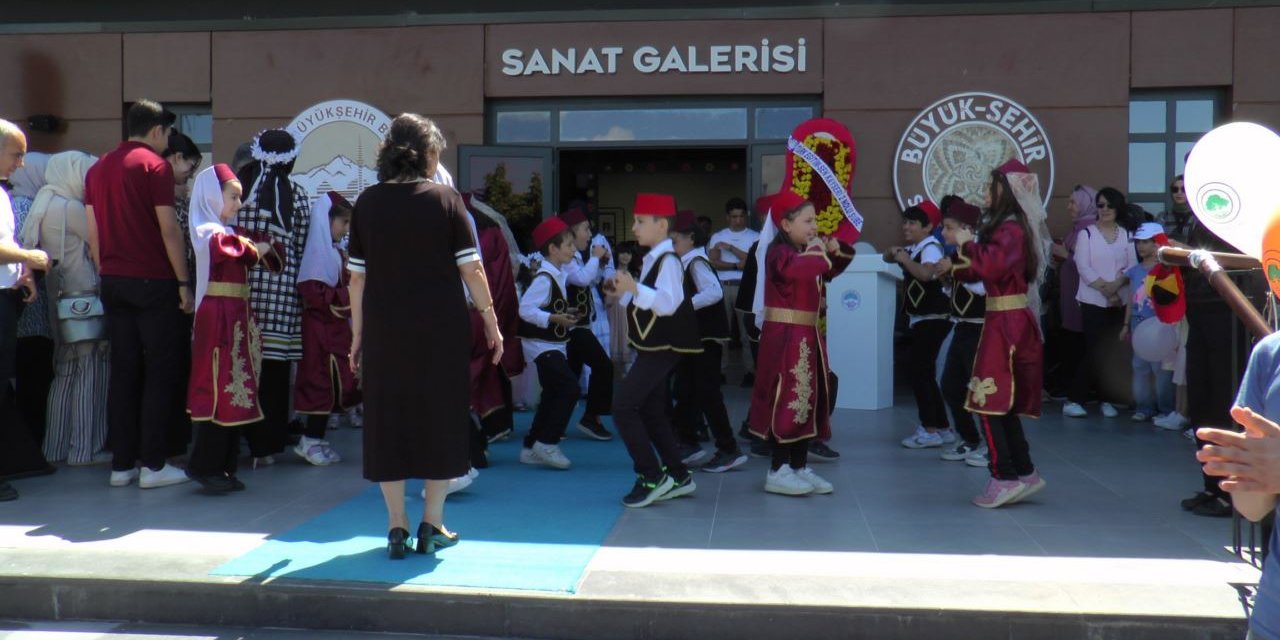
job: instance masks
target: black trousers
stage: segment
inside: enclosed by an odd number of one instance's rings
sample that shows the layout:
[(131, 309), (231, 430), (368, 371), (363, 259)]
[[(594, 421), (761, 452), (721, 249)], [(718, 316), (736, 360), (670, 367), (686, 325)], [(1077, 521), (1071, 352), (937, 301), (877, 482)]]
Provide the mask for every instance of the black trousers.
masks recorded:
[[(530, 448), (536, 442), (551, 445), (558, 444), (563, 436), (576, 406), (579, 395), (578, 376), (573, 372), (565, 355), (557, 351), (548, 351), (538, 356), (535, 360), (541, 392), (540, 401), (529, 432), (524, 439), (524, 448)], [(595, 368), (593, 367), (592, 376), (594, 385)]]
[(194, 316), (188, 316), (184, 314), (180, 316), (183, 322), (182, 334), (186, 344), (186, 348), (180, 350), (179, 383), (175, 388), (177, 395), (175, 399), (175, 414), (169, 432), (168, 456), (174, 457), (187, 454), (189, 446), (193, 439), (193, 424), (186, 410), (188, 388), (191, 365), (191, 347)]
[(912, 388), (917, 406), (920, 424), (927, 428), (944, 429), (949, 427), (944, 399), (938, 385), (936, 362), (942, 344), (951, 328), (949, 320), (945, 319), (920, 320), (910, 328), (911, 342), (909, 357), (909, 366)]
[(169, 450), (171, 426), (176, 414), (175, 402), (185, 376), (181, 375), (182, 349), (190, 349), (190, 341), (184, 338), (184, 326), (176, 281), (102, 276), (101, 297), (106, 312), (111, 351), (111, 370), (108, 399), (108, 439), (113, 455), (112, 469), (117, 471), (132, 470), (139, 462), (152, 470), (158, 470), (164, 466)]
[(1034, 472), (1034, 466), (1030, 457), (1030, 448), (1025, 436), (1024, 430), (1019, 418), (1015, 413), (995, 416), (981, 415), (989, 448), (989, 467), (992, 477), (1002, 480), (1016, 480), (1021, 476), (1027, 476)]
[(259, 400), (263, 415), (263, 420), (243, 427), (243, 434), (248, 443), (251, 457), (263, 457), (280, 453), (286, 447), (291, 388), (290, 379), (292, 363), (288, 361), (272, 360), (263, 360), (259, 380)]
[[(1230, 415), (1243, 370), (1247, 364), (1248, 337), (1226, 304), (1210, 303), (1188, 305), (1187, 313), (1188, 327), (1186, 373), (1187, 371), (1188, 418), (1192, 427), (1234, 428), (1235, 424)], [(1220, 497), (1229, 498), (1218, 486), (1219, 479), (1202, 474), (1204, 490)], [(1197, 439), (1198, 447), (1208, 443)]]
[(770, 443), (772, 450), (771, 470), (776, 471), (784, 465), (788, 465), (792, 468), (798, 470), (807, 466), (807, 461), (809, 445), (812, 439), (806, 439), (784, 444), (770, 438)]
[(678, 437), (683, 443), (698, 444), (697, 429), (702, 419), (706, 420), (718, 450), (732, 453), (739, 450), (731, 427), (720, 384), (721, 360), (723, 348), (719, 342), (703, 341), (703, 353), (683, 355), (675, 371), (674, 382), (674, 423)]
[(681, 355), (670, 351), (652, 352), (641, 351), (619, 387), (613, 406), (614, 423), (633, 461), (635, 473), (650, 481), (656, 481), (662, 476), (664, 467), (671, 477), (683, 478), (689, 473), (681, 460), (680, 447), (667, 413), (669, 406), (669, 376), (679, 362)]
[(37, 443), (43, 443), (47, 427), (48, 397), (54, 374), (54, 344), (51, 339), (43, 336), (29, 336), (16, 339), (16, 387), (18, 407), (24, 417), (33, 440)]
[(7, 289), (0, 291), (0, 479), (21, 477), (52, 472), (54, 468), (47, 463), (42, 454), (40, 443), (32, 438), (32, 431), (19, 408), (18, 397), (10, 382), (15, 373), (17, 346), (16, 332), (18, 318), (23, 306), (21, 292)]
[(194, 476), (235, 476), (237, 468), (237, 459), (239, 455), (239, 441), (241, 436), (240, 427), (224, 427), (205, 421), (193, 423), (194, 443), (188, 462), (188, 471)]
[(979, 430), (980, 422), (977, 416), (967, 411), (965, 405), (968, 393), (968, 389), (983, 327), (981, 323), (958, 322), (953, 325), (951, 342), (945, 359), (941, 383), (941, 391), (947, 405), (950, 409), (955, 426), (960, 436), (966, 443), (977, 444), (982, 440)]
[(575, 375), (580, 377), (583, 365), (589, 366), (591, 370), (588, 386), (585, 414), (590, 415), (601, 416), (610, 414), (613, 401), (613, 364), (606, 352), (589, 328), (578, 328), (570, 330), (570, 339), (567, 345), (568, 364)]
[(1096, 388), (1100, 400), (1107, 402), (1125, 402), (1132, 392), (1132, 373), (1131, 356), (1124, 353), (1129, 346), (1118, 338), (1124, 322), (1124, 307), (1103, 307), (1087, 304), (1081, 304), (1082, 319), (1085, 348), (1084, 358), (1077, 366), (1072, 388), (1069, 393), (1070, 401), (1082, 404), (1089, 400), (1091, 391)]

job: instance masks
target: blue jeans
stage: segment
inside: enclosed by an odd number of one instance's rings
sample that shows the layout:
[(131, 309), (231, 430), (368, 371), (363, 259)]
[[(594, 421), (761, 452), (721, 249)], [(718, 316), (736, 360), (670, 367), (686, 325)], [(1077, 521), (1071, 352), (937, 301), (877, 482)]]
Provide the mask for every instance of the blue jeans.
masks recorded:
[(1152, 416), (1165, 414), (1175, 409), (1175, 389), (1172, 378), (1174, 372), (1163, 369), (1162, 363), (1145, 361), (1136, 355), (1132, 359), (1133, 377), (1133, 392), (1136, 405), (1136, 412)]

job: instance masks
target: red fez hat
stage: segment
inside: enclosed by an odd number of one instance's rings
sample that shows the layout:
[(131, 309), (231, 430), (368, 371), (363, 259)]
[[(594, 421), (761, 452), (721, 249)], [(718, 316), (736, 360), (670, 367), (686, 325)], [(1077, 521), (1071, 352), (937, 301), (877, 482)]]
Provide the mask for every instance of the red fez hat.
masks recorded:
[(770, 216), (774, 224), (780, 228), (783, 217), (788, 213), (796, 210), (808, 202), (804, 197), (789, 190), (785, 190), (776, 194), (770, 198)]
[(697, 223), (697, 217), (695, 212), (691, 210), (680, 210), (676, 214), (672, 231), (683, 233), (691, 233), (696, 229)]
[(329, 191), (327, 194), (330, 200), (332, 206), (336, 206), (349, 209), (353, 208), (351, 203), (340, 193), (337, 191)]
[(674, 197), (666, 194), (644, 193), (637, 193), (633, 210), (633, 215), (643, 215), (663, 217), (671, 217), (676, 215), (676, 206)]
[(945, 213), (944, 217), (953, 219), (960, 223), (973, 228), (977, 228), (981, 215), (981, 210), (977, 207), (968, 203), (958, 198), (950, 203)]
[(928, 220), (929, 224), (935, 227), (941, 223), (942, 219), (942, 215), (936, 204), (929, 200), (924, 200), (916, 206), (924, 212)]
[(564, 222), (567, 227), (572, 227), (583, 222), (587, 221), (586, 215), (581, 209), (575, 208), (559, 214), (558, 217)]
[(568, 225), (559, 216), (554, 216), (545, 219), (536, 226), (532, 235), (533, 241), (535, 246), (540, 249), (559, 234), (568, 230)]
[(1031, 173), (1030, 169), (1022, 162), (1014, 157), (997, 168), (997, 172), (1006, 175), (1006, 176), (1013, 173)]
[(213, 168), (216, 176), (220, 184), (225, 184), (230, 181), (238, 180), (237, 176), (230, 166), (224, 163), (217, 163)]

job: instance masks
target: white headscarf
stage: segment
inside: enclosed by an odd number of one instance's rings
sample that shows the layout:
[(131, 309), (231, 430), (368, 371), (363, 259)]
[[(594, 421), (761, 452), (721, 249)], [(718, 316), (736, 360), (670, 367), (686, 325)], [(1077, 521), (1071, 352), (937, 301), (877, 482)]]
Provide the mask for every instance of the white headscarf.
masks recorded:
[(217, 233), (229, 233), (229, 228), (220, 221), (219, 214), (223, 205), (222, 185), (219, 181), (214, 167), (212, 166), (200, 172), (195, 178), (191, 194), (189, 213), (189, 231), (196, 260), (196, 298), (195, 302), (197, 309), (208, 288), (211, 262), (209, 245), (211, 237)]
[(8, 181), (11, 187), (10, 197), (23, 197), (34, 199), (38, 192), (46, 183), (45, 175), (50, 155), (38, 152), (29, 152), (24, 157), (24, 166), (14, 171)]
[(1042, 314), (1042, 302), (1040, 298), (1040, 287), (1046, 276), (1052, 242), (1052, 237), (1047, 226), (1047, 214), (1043, 206), (1037, 175), (1033, 173), (1017, 173), (1011, 172), (1005, 174), (1016, 200), (1025, 214), (1033, 237), (1032, 246), (1036, 249), (1039, 268), (1033, 282), (1028, 283), (1028, 298), (1029, 306), (1037, 318)]
[(773, 243), (778, 231), (772, 220), (771, 208), (764, 212), (764, 221), (759, 237), (755, 254), (756, 260), (756, 280), (752, 306), (752, 312), (757, 329), (762, 329), (765, 313), (764, 293), (767, 270), (766, 265), (766, 259), (769, 248)]
[(65, 151), (49, 157), (44, 169), (43, 186), (36, 192), (31, 208), (20, 233), (21, 244), (26, 247), (39, 247), (42, 222), (54, 197), (58, 196), (79, 203), (83, 203), (85, 178), (90, 167), (96, 162), (97, 158), (80, 151)]
[(311, 221), (306, 244), (301, 261), (297, 280), (299, 283), (310, 280), (317, 280), (331, 287), (337, 287), (340, 279), (342, 267), (341, 256), (333, 242), (329, 214), (332, 208), (332, 201), (328, 193), (323, 193), (311, 205)]

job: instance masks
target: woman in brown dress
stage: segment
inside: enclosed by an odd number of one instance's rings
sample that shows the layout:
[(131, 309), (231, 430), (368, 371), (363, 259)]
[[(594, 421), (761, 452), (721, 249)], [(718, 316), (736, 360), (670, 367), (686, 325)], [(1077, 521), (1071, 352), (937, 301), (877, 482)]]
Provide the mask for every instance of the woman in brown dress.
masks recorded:
[(392, 559), (401, 559), (410, 544), (404, 501), (406, 478), (425, 478), (425, 510), (417, 531), (416, 552), (427, 553), (456, 543), (458, 537), (443, 526), (443, 507), (449, 480), (469, 472), (469, 399), (470, 321), (464, 283), (481, 317), (495, 364), (502, 358), (502, 342), (485, 276), (469, 225), (463, 199), (452, 187), (431, 182), (446, 141), (434, 122), (414, 114), (403, 114), (393, 121), (377, 157), (380, 183), (362, 192), (355, 205), (349, 241), (353, 330), (352, 366), (362, 378), (364, 398), (364, 478), (380, 483), (389, 516), (388, 550)]

